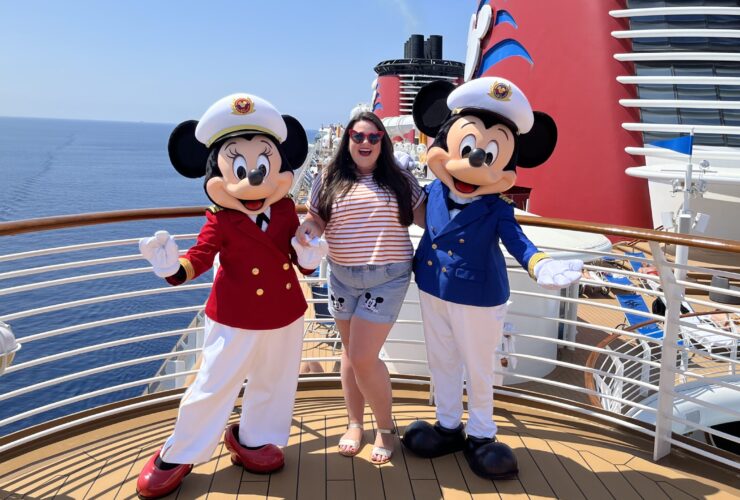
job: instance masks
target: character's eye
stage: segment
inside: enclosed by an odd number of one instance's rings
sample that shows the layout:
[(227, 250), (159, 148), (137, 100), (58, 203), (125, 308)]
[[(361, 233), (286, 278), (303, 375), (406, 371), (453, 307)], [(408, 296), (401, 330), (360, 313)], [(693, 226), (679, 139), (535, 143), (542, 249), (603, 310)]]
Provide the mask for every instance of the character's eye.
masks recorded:
[(270, 170), (270, 162), (268, 157), (264, 154), (260, 154), (257, 159), (257, 169), (262, 173), (263, 177), (268, 177)]
[(236, 177), (240, 180), (247, 178), (247, 163), (245, 158), (240, 155), (236, 155), (233, 159), (233, 171)]
[(494, 162), (498, 156), (499, 150), (497, 141), (492, 141), (488, 143), (485, 149), (486, 153), (485, 159), (485, 163), (490, 166)]
[(474, 135), (470, 134), (463, 138), (460, 144), (460, 152), (461, 158), (467, 158), (470, 154), (476, 147), (476, 139)]

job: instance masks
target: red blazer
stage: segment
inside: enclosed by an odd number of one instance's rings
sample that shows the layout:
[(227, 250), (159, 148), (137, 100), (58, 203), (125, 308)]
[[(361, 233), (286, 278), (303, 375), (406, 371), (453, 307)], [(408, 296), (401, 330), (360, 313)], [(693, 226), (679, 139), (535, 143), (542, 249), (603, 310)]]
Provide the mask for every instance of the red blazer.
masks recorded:
[[(288, 325), (303, 315), (307, 305), (292, 264), (297, 262), (295, 253), (290, 242), (299, 224), (293, 201), (287, 197), (271, 205), (270, 220), (267, 231), (263, 232), (248, 216), (236, 210), (213, 208), (206, 212), (207, 221), (199, 233), (196, 244), (179, 261), (186, 274), (186, 280), (167, 280), (174, 285), (193, 279), (212, 268), (215, 255), (219, 253), (220, 264), (205, 310), (207, 316), (217, 322), (228, 326), (253, 330), (263, 330), (280, 328)], [(312, 270), (299, 269), (305, 274), (310, 274)]]

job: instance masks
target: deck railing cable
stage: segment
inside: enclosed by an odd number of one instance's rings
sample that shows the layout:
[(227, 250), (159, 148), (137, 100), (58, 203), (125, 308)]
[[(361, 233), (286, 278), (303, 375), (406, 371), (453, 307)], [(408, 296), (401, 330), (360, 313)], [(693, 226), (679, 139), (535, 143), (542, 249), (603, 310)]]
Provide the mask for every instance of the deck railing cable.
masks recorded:
[[(722, 252), (740, 258), (740, 242), (615, 226), (524, 216), (517, 217), (523, 225), (589, 232), (643, 242), (644, 255), (626, 255), (620, 250), (605, 251), (542, 246), (549, 251), (585, 255), (587, 262), (580, 286), (558, 293), (535, 288), (522, 268), (508, 268), (512, 288), (507, 335), (517, 342), (497, 348), (496, 373), (504, 385), (495, 387), (495, 392), (581, 413), (653, 436), (655, 459), (663, 457), (674, 445), (739, 469), (740, 465), (705, 445), (716, 438), (738, 446), (740, 438), (717, 422), (740, 421), (740, 378), (737, 374), (740, 308), (730, 302), (740, 297), (740, 289), (723, 289), (707, 284), (713, 275), (740, 282), (738, 268), (703, 262), (677, 265), (669, 260), (662, 245), (680, 245)], [(70, 421), (36, 431), (29, 427), (45, 417), (143, 386), (152, 391), (182, 387), (195, 373), (203, 335), (202, 326), (180, 327), (177, 318), (203, 314), (203, 297), (212, 284), (207, 279), (177, 287), (163, 287), (138, 255), (138, 236), (125, 239), (85, 243), (0, 255), (0, 296), (20, 306), (12, 311), (0, 310), (0, 320), (13, 324), (19, 343), (27, 346), (0, 378), (0, 407), (48, 388), (105, 377), (111, 373), (154, 362), (163, 366), (155, 375), (111, 378), (110, 385), (45, 399), (44, 403), (0, 415), (0, 452), (30, 441), (29, 435), (2, 438), (3, 428), (26, 429), (37, 439), (74, 426)], [(413, 286), (380, 357), (388, 364), (394, 382), (429, 384), (418, 300)], [(318, 364), (326, 371), (302, 377), (300, 382), (340, 380), (334, 370), (341, 358), (341, 341), (326, 310), (327, 294), (306, 297), (316, 317), (305, 317), (304, 363)], [(202, 217), (202, 207), (126, 211), (0, 223), (0, 236), (110, 223), (178, 217)], [(94, 366), (81, 361), (72, 371), (56, 369), (93, 356), (136, 347), (136, 357)], [(155, 392), (150, 401), (126, 403), (95, 416), (80, 417), (78, 424), (175, 399), (180, 395), (158, 398)], [(737, 403), (729, 406), (706, 399), (705, 392), (722, 391)], [(299, 280), (309, 290), (322, 289), (327, 281), (324, 275)], [(159, 343), (173, 337), (170, 352), (152, 354), (145, 346)], [(83, 253), (115, 248), (127, 253), (79, 258)], [(45, 318), (64, 315), (78, 322), (46, 326)], [(86, 288), (93, 294), (79, 299), (65, 293), (73, 286)], [(138, 321), (164, 321), (170, 326), (153, 331)], [(105, 328), (119, 328), (120, 334), (94, 340)], [(708, 298), (710, 293), (723, 293), (730, 303), (719, 303)], [(675, 281), (675, 268), (687, 271), (689, 279)], [(55, 262), (41, 266), (34, 259), (54, 255)], [(640, 298), (626, 307), (616, 300), (623, 296)], [(78, 343), (60, 351), (59, 344), (73, 337)], [(108, 294), (96, 288), (103, 283), (116, 284)], [(177, 298), (183, 305), (168, 307), (167, 298)], [(179, 240), (194, 240), (195, 234), (174, 235)], [(707, 413), (699, 417), (684, 407)], [(631, 269), (627, 262), (634, 262), (642, 269)], [(45, 297), (42, 305), (35, 304), (40, 296)], [(658, 275), (647, 273), (652, 265)], [(525, 307), (536, 302), (540, 309)], [(695, 309), (688, 314), (681, 307)]]

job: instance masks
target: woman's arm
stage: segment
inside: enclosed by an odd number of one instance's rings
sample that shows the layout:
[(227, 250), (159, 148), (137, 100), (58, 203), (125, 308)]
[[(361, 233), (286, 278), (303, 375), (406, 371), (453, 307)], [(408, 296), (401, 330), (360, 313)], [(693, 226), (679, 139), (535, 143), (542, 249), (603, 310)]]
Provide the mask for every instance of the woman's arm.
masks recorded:
[(299, 243), (304, 246), (308, 246), (308, 242), (314, 238), (322, 235), (326, 226), (325, 222), (320, 217), (309, 212), (306, 216), (302, 224), (297, 228), (295, 236)]
[(408, 171), (404, 170), (403, 173), (409, 183), (411, 189), (413, 216), (413, 223), (422, 228), (425, 228), (425, 217), (426, 211), (427, 193), (423, 187), (419, 183), (418, 179)]
[(425, 198), (413, 211), (413, 223), (422, 228), (425, 228), (426, 201)]

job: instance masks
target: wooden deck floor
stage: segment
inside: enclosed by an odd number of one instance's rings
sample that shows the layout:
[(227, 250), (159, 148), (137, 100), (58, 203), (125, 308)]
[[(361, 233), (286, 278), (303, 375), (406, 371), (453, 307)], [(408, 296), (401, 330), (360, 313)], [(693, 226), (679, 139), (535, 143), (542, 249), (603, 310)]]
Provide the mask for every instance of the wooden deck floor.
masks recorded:
[[(527, 407), (511, 402), (498, 402), (496, 412), (500, 439), (513, 447), (521, 465), (518, 480), (488, 481), (472, 474), (461, 454), (430, 460), (413, 457), (398, 444), (392, 463), (378, 467), (369, 462), (371, 445), (365, 444), (360, 454), (352, 459), (341, 457), (335, 447), (346, 425), (346, 415), (338, 391), (328, 391), (299, 391), (290, 442), (286, 448), (286, 468), (272, 475), (254, 475), (232, 465), (221, 443), (210, 461), (196, 467), (170, 499), (269, 498), (332, 499), (456, 499), (460, 498), (493, 499), (558, 498), (573, 499), (647, 499), (740, 498), (740, 478), (724, 469), (679, 451), (657, 464), (651, 461), (651, 443), (634, 435), (580, 419)], [(156, 412), (71, 437), (0, 464), (0, 498), (46, 499), (135, 498), (135, 480), (143, 464), (170, 433), (177, 411), (173, 409)], [(407, 391), (393, 394), (399, 402), (393, 409), (399, 431), (416, 418), (434, 421), (434, 410), (420, 399), (410, 399), (424, 394)], [(365, 442), (373, 442), (372, 421), (366, 421)]]

